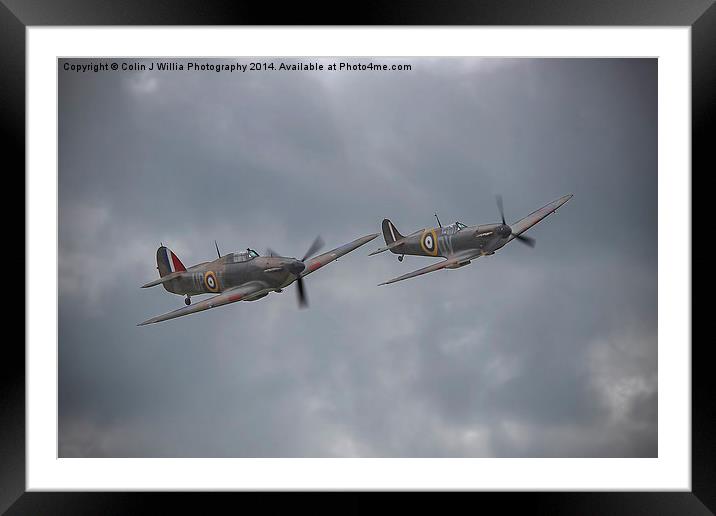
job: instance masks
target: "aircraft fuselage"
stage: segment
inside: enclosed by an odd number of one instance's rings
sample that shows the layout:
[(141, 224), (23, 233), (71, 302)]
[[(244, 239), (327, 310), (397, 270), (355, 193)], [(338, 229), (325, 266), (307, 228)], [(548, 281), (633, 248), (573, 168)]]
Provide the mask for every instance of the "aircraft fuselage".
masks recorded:
[(391, 249), (394, 254), (405, 255), (432, 256), (448, 258), (458, 252), (469, 250), (481, 251), (485, 254), (491, 254), (509, 242), (509, 227), (506, 232), (502, 223), (469, 226), (459, 229), (453, 225), (442, 227), (422, 229), (406, 236), (403, 244)]
[(243, 262), (232, 262), (235, 254), (231, 253), (211, 262), (202, 263), (188, 268), (187, 273), (180, 277), (164, 283), (165, 289), (172, 293), (183, 295), (190, 295), (220, 293), (228, 289), (251, 282), (261, 282), (267, 290), (279, 290), (291, 284), (304, 269), (304, 264), (294, 258), (280, 257), (269, 257), (259, 256)]

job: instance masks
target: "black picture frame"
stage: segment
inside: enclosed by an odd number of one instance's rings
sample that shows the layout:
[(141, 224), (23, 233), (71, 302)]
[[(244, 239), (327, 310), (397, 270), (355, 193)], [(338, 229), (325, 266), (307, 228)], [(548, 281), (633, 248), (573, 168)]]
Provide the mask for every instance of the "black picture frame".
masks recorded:
[[(12, 159), (4, 178), (25, 177), (25, 27), (43, 25), (366, 25), (547, 25), (690, 26), (692, 33), (692, 168), (704, 174), (715, 169), (710, 139), (716, 120), (716, 8), (713, 0), (590, 1), (572, 0), (568, 2), (517, 0), (419, 2), (408, 0), (380, 3), (372, 1), (345, 5), (338, 11), (335, 4), (294, 2), (278, 6), (272, 2), (179, 0), (171, 2), (60, 0), (0, 0), (0, 87), (3, 157)], [(512, 508), (516, 503), (533, 512), (557, 514), (707, 514), (716, 512), (716, 405), (713, 400), (715, 382), (707, 355), (708, 343), (692, 338), (692, 492), (467, 493), (457, 496), (464, 502), (486, 507)], [(209, 512), (207, 507), (225, 503), (235, 493), (218, 494), (25, 492), (25, 349), (15, 338), (4, 339), (0, 400), (0, 511), (9, 514), (124, 514), (148, 511), (147, 502), (161, 503), (167, 513), (170, 505)], [(384, 505), (382, 494), (355, 494), (324, 497), (330, 512), (357, 512), (362, 508)], [(293, 507), (310, 502), (312, 511), (319, 507), (298, 493), (283, 497)], [(263, 500), (264, 494), (242, 494), (246, 497)], [(424, 496), (415, 496), (421, 508), (426, 507)], [(8, 246), (5, 252), (17, 253), (16, 246)], [(672, 345), (689, 345), (681, 341)]]

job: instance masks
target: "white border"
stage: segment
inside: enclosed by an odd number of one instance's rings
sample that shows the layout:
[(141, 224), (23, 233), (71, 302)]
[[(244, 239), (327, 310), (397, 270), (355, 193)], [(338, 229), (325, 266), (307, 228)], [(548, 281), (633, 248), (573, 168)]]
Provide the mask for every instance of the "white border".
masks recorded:
[[(28, 27), (27, 36), (27, 319), (27, 490), (202, 489), (357, 489), (690, 490), (690, 222), (690, 31), (689, 27), (653, 28), (98, 28)], [(48, 262), (57, 262), (56, 87), (58, 57), (85, 56), (328, 56), (527, 56), (659, 57), (659, 248), (659, 376), (658, 405), (659, 459), (57, 459), (57, 317), (56, 278), (28, 273), (48, 269)]]

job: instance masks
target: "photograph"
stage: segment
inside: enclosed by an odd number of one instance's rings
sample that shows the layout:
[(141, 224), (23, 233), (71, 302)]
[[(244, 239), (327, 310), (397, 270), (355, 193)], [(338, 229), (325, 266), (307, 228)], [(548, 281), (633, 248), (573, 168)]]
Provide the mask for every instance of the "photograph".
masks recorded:
[(57, 59), (58, 337), (57, 453), (59, 458), (474, 458), (658, 458), (658, 58), (412, 57), (265, 57), (90, 57)]

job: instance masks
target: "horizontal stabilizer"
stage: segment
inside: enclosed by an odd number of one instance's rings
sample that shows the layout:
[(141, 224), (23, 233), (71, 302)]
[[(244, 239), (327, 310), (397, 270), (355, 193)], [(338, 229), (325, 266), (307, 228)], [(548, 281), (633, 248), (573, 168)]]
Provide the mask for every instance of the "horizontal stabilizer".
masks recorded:
[(369, 256), (375, 255), (400, 246), (404, 243), (403, 239), (396, 241), (384, 247), (378, 249), (370, 253), (369, 252)]
[(158, 279), (145, 284), (140, 288), (147, 288), (159, 285), (173, 280), (182, 277), (187, 271), (178, 271), (173, 273), (168, 274)]

